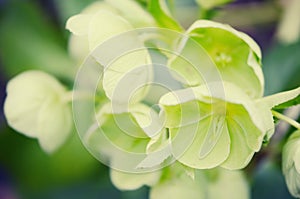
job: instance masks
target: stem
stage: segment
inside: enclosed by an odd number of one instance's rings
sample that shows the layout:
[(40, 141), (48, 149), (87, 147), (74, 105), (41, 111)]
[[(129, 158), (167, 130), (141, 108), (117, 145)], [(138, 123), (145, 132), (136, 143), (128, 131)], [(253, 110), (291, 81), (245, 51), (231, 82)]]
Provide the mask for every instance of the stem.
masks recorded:
[(293, 126), (297, 129), (300, 129), (300, 124), (294, 120), (280, 113), (273, 110), (272, 111), (273, 116), (277, 117), (277, 118), (282, 120), (288, 123), (292, 126)]

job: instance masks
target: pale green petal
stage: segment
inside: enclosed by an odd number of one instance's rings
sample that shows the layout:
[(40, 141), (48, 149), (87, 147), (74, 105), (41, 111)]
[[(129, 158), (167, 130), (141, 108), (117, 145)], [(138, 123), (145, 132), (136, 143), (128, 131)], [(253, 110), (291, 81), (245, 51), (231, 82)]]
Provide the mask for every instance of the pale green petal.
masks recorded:
[(100, 11), (95, 14), (92, 17), (91, 22), (90, 20), (88, 31), (89, 47), (91, 51), (99, 45), (110, 38), (119, 34), (133, 29), (133, 27), (123, 18), (111, 12), (107, 11)]
[[(136, 112), (135, 108), (128, 107), (127, 111), (120, 112), (123, 109), (119, 109), (113, 104), (107, 102), (101, 109), (97, 116), (98, 121), (92, 126), (84, 136), (83, 140), (89, 150), (94, 154), (97, 159), (115, 169), (127, 172), (133, 172), (138, 173), (155, 169), (153, 168), (142, 169), (137, 166), (147, 157), (147, 146), (150, 140), (150, 139), (143, 129), (139, 125), (135, 117), (137, 115), (132, 113)], [(147, 115), (150, 109), (141, 108), (137, 111), (143, 112), (141, 111), (148, 110), (142, 114)], [(141, 104), (134, 104), (140, 107), (145, 106)]]
[(38, 129), (40, 133), (38, 136), (39, 143), (44, 150), (49, 153), (52, 153), (64, 144), (71, 132), (72, 122), (72, 118), (71, 107), (65, 104), (57, 105), (57, 102), (46, 102), (43, 107), (41, 107), (38, 119), (37, 121), (38, 125)]
[[(150, 139), (140, 126), (138, 124), (135, 119), (133, 114), (129, 112), (125, 112), (115, 111), (114, 106), (110, 103), (106, 103), (101, 109), (97, 115), (100, 131), (105, 135), (108, 140), (112, 144), (117, 148), (124, 151), (134, 153), (146, 153), (146, 147)], [(99, 142), (99, 146), (102, 150), (101, 144), (106, 141), (97, 139), (93, 140), (92, 137), (97, 137), (98, 131), (94, 131), (90, 136), (88, 133), (87, 138), (90, 143), (89, 144), (97, 146)], [(103, 151), (108, 151), (111, 149), (104, 149), (103, 147)]]
[[(30, 137), (38, 138), (40, 142), (43, 142), (42, 146), (47, 152), (51, 152), (58, 148), (66, 139), (70, 131), (72, 125), (71, 118), (71, 114), (69, 105), (62, 101), (66, 91), (64, 87), (53, 77), (41, 71), (27, 71), (17, 76), (10, 81), (7, 86), (7, 97), (5, 101), (4, 109), (5, 115), (10, 126), (16, 130)], [(60, 129), (59, 133), (56, 131)]]
[(161, 182), (151, 188), (150, 193), (150, 199), (160, 199), (164, 198), (181, 199), (185, 198), (192, 199), (206, 199), (205, 182), (203, 182), (203, 178), (197, 178), (198, 176), (197, 175), (195, 180), (194, 180), (186, 174), (186, 173), (183, 167), (178, 167), (176, 162), (175, 166), (178, 168), (174, 168), (174, 164), (168, 168), (167, 167), (165, 173), (166, 171), (165, 177), (163, 173)]
[(274, 107), (297, 97), (300, 93), (300, 87), (296, 88), (296, 89), (279, 93), (262, 98), (255, 101), (255, 106), (262, 111), (255, 113), (251, 113), (250, 111), (250, 116), (252, 117), (253, 121), (259, 121), (256, 119), (259, 113), (260, 114), (261, 122), (260, 129), (267, 133), (267, 139), (270, 139), (274, 133), (275, 128), (274, 127), (274, 123), (273, 116), (271, 110)]
[(178, 56), (174, 55), (170, 58), (167, 65), (171, 68), (175, 78), (184, 84), (190, 86), (198, 86), (207, 82), (208, 81), (220, 81), (221, 77), (217, 68), (217, 67), (212, 60), (209, 55), (204, 48), (191, 38), (182, 38), (182, 40), (178, 47), (177, 46), (176, 52), (180, 53)]
[[(219, 165), (227, 159), (230, 152), (230, 139), (229, 134), (227, 128), (223, 128), (219, 138), (216, 138), (214, 146), (203, 156), (201, 158), (201, 153), (208, 143), (205, 143), (205, 137), (215, 133), (213, 132), (211, 121), (212, 123), (211, 117), (202, 120), (197, 124), (180, 127), (177, 129), (170, 129), (172, 141), (173, 155), (182, 163), (190, 167), (200, 169), (206, 169), (215, 167)], [(192, 135), (187, 136), (187, 133), (192, 134), (196, 133), (195, 137), (190, 136)], [(184, 151), (185, 147), (187, 149)], [(193, 141), (190, 143), (188, 142)]]
[(258, 57), (260, 60), (262, 57), (262, 56), (260, 48), (256, 42), (250, 37), (244, 33), (236, 30), (230, 26), (229, 25), (216, 22), (208, 20), (198, 20), (193, 24), (192, 24), (188, 30), (189, 34), (190, 33), (194, 30), (200, 28), (216, 28), (225, 30), (239, 37), (250, 46), (250, 47), (255, 53)]
[(293, 99), (300, 95), (300, 87), (296, 88), (295, 89), (283, 92), (274, 94), (269, 96), (263, 97), (265, 98), (259, 99), (256, 101), (259, 103), (261, 103), (268, 107), (270, 109), (276, 106)]
[[(233, 123), (233, 124), (236, 128), (233, 129), (234, 132), (235, 130), (239, 132), (240, 136), (243, 136), (247, 142), (244, 144), (247, 144), (249, 148), (255, 151), (259, 151), (261, 147), (261, 142), (262, 144), (264, 134), (259, 130), (257, 126), (253, 123), (252, 118), (247, 111), (242, 105), (228, 105), (232, 113), (231, 114), (229, 120), (228, 118), (228, 122)], [(272, 126), (274, 126), (273, 121), (272, 122)]]
[[(248, 122), (253, 122), (254, 124), (261, 133), (251, 131), (250, 140), (253, 135), (257, 139), (262, 140), (264, 135), (274, 127), (272, 119), (270, 122), (270, 117), (272, 118), (271, 111), (267, 107), (254, 102), (238, 87), (228, 82), (215, 82), (197, 87), (189, 88), (168, 93), (161, 97), (159, 104), (163, 107), (167, 127), (173, 127), (180, 126), (195, 122), (211, 114), (212, 110), (218, 112), (219, 106), (225, 106), (225, 108), (231, 107), (228, 111), (231, 115), (235, 117), (239, 114), (246, 116)], [(258, 150), (259, 146), (253, 146), (252, 144), (253, 149)], [(247, 122), (243, 125), (250, 127)], [(240, 104), (245, 108), (238, 108)], [(198, 104), (194, 102), (198, 100)], [(228, 105), (233, 104), (232, 107)], [(217, 98), (220, 101), (216, 101)], [(244, 121), (244, 120), (238, 119)]]
[(233, 120), (229, 119), (227, 121), (227, 125), (230, 137), (231, 144), (230, 149), (230, 154), (226, 161), (222, 163), (221, 167), (226, 168), (231, 170), (236, 169), (241, 169), (247, 166), (254, 154), (254, 151), (248, 146), (247, 141), (248, 141), (247, 136), (251, 133), (246, 133), (248, 129), (244, 129), (237, 123)]
[[(298, 144), (298, 147), (293, 158), (295, 165), (295, 167), (298, 173), (300, 174), (300, 148)], [(300, 141), (299, 142), (300, 144)]]
[(292, 168), (294, 165), (295, 164), (299, 164), (298, 161), (299, 161), (299, 157), (297, 157), (298, 153), (297, 155), (298, 150), (300, 147), (300, 130), (299, 130), (295, 132), (289, 137), (289, 138), (283, 149), (283, 171), (284, 173), (288, 170)]
[(170, 139), (168, 137), (168, 132), (164, 129), (161, 133), (152, 138), (150, 142), (148, 144), (147, 148), (147, 152), (150, 153), (163, 149), (168, 145), (170, 144)]
[(159, 103), (163, 108), (162, 117), (164, 118), (165, 126), (172, 128), (192, 124), (199, 121), (204, 118), (210, 115), (212, 110), (210, 105), (207, 103), (199, 103), (194, 99), (197, 99), (196, 94), (192, 88), (178, 90), (174, 92), (170, 92), (166, 94), (161, 97)]
[(93, 16), (92, 14), (80, 14), (73, 16), (69, 18), (66, 24), (66, 29), (67, 29), (75, 35), (80, 36), (87, 35), (89, 30), (89, 25), (91, 20)]
[(241, 171), (231, 171), (224, 169), (218, 169), (218, 174), (217, 178), (212, 181), (209, 182), (208, 190), (209, 194), (209, 199), (249, 199), (250, 197), (250, 193), (249, 186), (245, 177)]
[[(251, 127), (251, 130), (258, 129), (253, 132), (249, 130), (250, 135), (248, 145), (256, 151), (258, 151), (260, 147), (263, 140), (263, 136), (273, 131), (274, 125), (271, 112), (269, 108), (262, 104), (255, 102), (246, 95), (240, 88), (233, 84), (225, 81), (220, 83), (216, 82), (209, 84), (205, 86), (201, 86), (193, 90), (200, 93), (197, 94), (199, 100), (203, 101), (205, 98), (203, 97), (211, 97), (216, 98), (230, 103), (226, 105), (228, 115), (234, 117), (237, 122), (239, 120), (241, 125), (248, 128), (252, 122), (255, 127)], [(240, 114), (243, 113), (244, 117), (239, 117), (238, 114)], [(257, 141), (251, 144), (251, 140)], [(242, 111), (239, 105), (243, 106)], [(214, 106), (212, 107), (218, 108), (218, 106)], [(200, 99), (199, 96), (203, 96)], [(222, 84), (222, 87), (219, 85)], [(253, 135), (255, 138), (253, 139)]]
[(300, 173), (298, 173), (295, 167), (292, 167), (285, 175), (286, 182), (288, 189), (292, 196), (296, 197), (294, 198), (299, 198), (300, 196)]
[[(201, 80), (207, 82), (224, 80), (239, 85), (247, 94), (253, 98), (261, 97), (263, 93), (264, 81), (262, 70), (260, 65), (261, 53), (257, 44), (248, 36), (243, 33), (239, 32), (227, 25), (222, 24), (206, 20), (199, 20), (192, 25), (187, 32), (189, 38), (182, 41), (180, 45), (180, 55), (187, 60), (178, 57), (170, 63), (171, 68), (177, 69), (176, 71), (183, 75), (186, 80), (188, 80), (189, 86), (193, 86), (201, 84)], [(188, 79), (188, 73), (192, 76), (193, 79)], [(198, 79), (193, 77), (199, 75)]]
[(83, 61), (88, 55), (89, 54), (89, 50), (88, 37), (86, 36), (84, 36), (70, 35), (69, 40), (68, 46), (68, 50), (73, 59), (77, 61), (79, 63)]
[(119, 171), (112, 169), (110, 169), (110, 178), (112, 182), (118, 189), (123, 190), (134, 190), (139, 188), (145, 185), (148, 186), (152, 186), (156, 184), (158, 182), (161, 175), (161, 171), (158, 171), (147, 173), (138, 174), (134, 173), (127, 173)]
[(300, 130), (298, 130), (293, 133), (289, 138), (283, 149), (282, 158), (282, 170), (289, 190), (291, 194), (295, 197), (300, 197), (300, 172), (299, 167), (300, 163), (299, 163), (300, 137)]
[(193, 168), (211, 168), (220, 165), (225, 161), (223, 166), (230, 169), (238, 169), (246, 166), (255, 152), (260, 150), (264, 136), (270, 132), (274, 127), (272, 116), (270, 109), (257, 104), (239, 88), (233, 84), (226, 82), (216, 82), (205, 85), (176, 91), (165, 94), (160, 100), (160, 104), (163, 110), (163, 115), (165, 118), (165, 123), (170, 130), (172, 141), (172, 148), (174, 156), (181, 162)]
[(111, 6), (119, 11), (120, 15), (130, 22), (135, 28), (145, 27), (154, 26), (155, 24), (155, 22), (152, 16), (141, 7), (137, 2), (129, 0), (117, 0), (119, 1), (113, 0), (105, 0), (105, 2)]
[[(168, 165), (169, 164), (175, 160), (172, 156), (172, 151), (170, 139), (168, 137), (166, 129), (163, 129), (160, 134), (151, 139), (147, 146), (147, 157), (143, 160), (140, 163), (137, 167), (138, 168), (153, 168), (159, 166), (163, 167)], [(171, 157), (173, 158), (171, 160), (170, 156)]]
[(86, 8), (80, 13), (82, 14), (75, 15), (69, 18), (66, 24), (66, 29), (70, 30), (73, 34), (70, 36), (69, 43), (69, 51), (71, 55), (75, 60), (79, 62), (83, 61), (85, 57), (90, 53), (88, 37), (89, 27), (89, 26), (92, 19), (95, 14), (100, 11), (109, 11), (114, 13), (118, 13), (118, 11), (117, 10), (106, 3), (101, 1), (98, 1), (93, 3)]
[(153, 77), (153, 69), (150, 63), (150, 58), (148, 53), (146, 49), (142, 49), (135, 51), (129, 52), (119, 57), (105, 69), (103, 79), (103, 87), (108, 98), (114, 101), (122, 103), (133, 103), (139, 101), (144, 97), (145, 97), (148, 91), (148, 87), (147, 84), (150, 83)]

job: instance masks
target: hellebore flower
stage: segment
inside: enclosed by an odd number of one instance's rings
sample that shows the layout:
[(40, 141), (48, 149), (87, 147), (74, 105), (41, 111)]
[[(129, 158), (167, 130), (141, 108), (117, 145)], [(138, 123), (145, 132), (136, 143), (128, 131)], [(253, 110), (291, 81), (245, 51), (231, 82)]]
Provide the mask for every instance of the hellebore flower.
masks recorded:
[[(88, 53), (92, 53), (92, 55), (98, 63), (104, 67), (103, 84), (103, 88), (108, 98), (121, 103), (129, 103), (129, 99), (140, 86), (148, 83), (152, 78), (152, 68), (146, 66), (150, 64), (150, 56), (143, 42), (133, 30), (136, 28), (148, 26), (152, 27), (155, 26), (155, 22), (151, 15), (145, 11), (136, 3), (130, 0), (112, 1), (108, 0), (103, 2), (98, 2), (92, 5), (80, 14), (73, 16), (67, 21), (66, 28), (70, 30), (75, 36), (80, 38), (78, 43), (84, 43), (88, 49), (81, 57), (86, 57)], [(130, 100), (137, 102), (147, 94), (148, 86), (140, 89), (135, 95), (135, 99)], [(118, 42), (112, 43), (106, 48), (100, 52), (96, 49), (107, 41), (112, 41), (111, 38), (117, 38)], [(106, 58), (111, 56), (115, 56), (110, 60)], [(129, 47), (128, 52), (124, 48)], [(77, 49), (81, 46), (75, 46)], [(108, 53), (107, 57), (104, 53)]]
[(274, 125), (271, 108), (290, 99), (294, 98), (300, 94), (300, 88), (256, 100), (252, 99), (237, 86), (231, 83), (222, 81), (224, 82), (217, 82), (167, 93), (161, 98), (159, 103), (162, 108), (165, 121), (165, 127), (169, 129), (173, 155), (181, 163), (192, 168), (201, 169), (212, 168), (218, 166), (229, 169), (240, 169), (245, 167), (251, 159), (254, 153), (260, 150), (264, 137), (270, 138), (274, 130)]
[(95, 123), (85, 135), (83, 140), (87, 147), (98, 159), (107, 164), (112, 168), (127, 173), (131, 172), (134, 173), (148, 172), (149, 170), (140, 169), (138, 166), (143, 159), (147, 156), (147, 146), (151, 138), (155, 134), (161, 132), (155, 132), (156, 130), (161, 131), (166, 129), (155, 129), (156, 127), (152, 115), (156, 113), (149, 107), (143, 104), (139, 103), (131, 105), (127, 110), (123, 110), (123, 108), (115, 107), (113, 103), (108, 103), (102, 106), (97, 116), (97, 121)]
[(263, 96), (264, 80), (261, 65), (261, 52), (259, 46), (247, 35), (234, 29), (228, 25), (206, 20), (198, 20), (187, 30), (186, 35), (179, 43), (177, 46), (179, 54), (174, 56), (169, 61), (169, 67), (176, 71), (180, 76), (180, 81), (189, 86), (198, 86), (207, 82), (220, 81), (226, 81), (237, 85), (252, 98), (258, 98)]
[(283, 159), (282, 164), (282, 168), (288, 188), (290, 192), (294, 197), (299, 198), (300, 196), (300, 130), (299, 130), (295, 132), (294, 132), (289, 138), (283, 149), (283, 153), (282, 155)]
[(143, 9), (140, 5), (133, 1), (129, 0), (122, 0), (118, 1), (110, 0), (106, 0), (104, 1), (98, 1), (92, 4), (82, 11), (82, 13), (73, 16), (69, 18), (66, 25), (66, 29), (70, 30), (72, 34), (70, 38), (69, 48), (71, 53), (76, 60), (82, 60), (92, 51), (94, 47), (98, 46), (100, 43), (113, 36), (126, 31), (131, 30), (134, 28), (149, 27), (156, 26), (155, 21), (152, 16)]
[(37, 138), (41, 146), (46, 152), (51, 153), (60, 147), (66, 140), (71, 132), (72, 124), (72, 119), (71, 108), (66, 100), (64, 100), (67, 91), (55, 78), (41, 71), (28, 71), (23, 73), (22, 73), (10, 80), (7, 86), (7, 95), (4, 106), (5, 115), (9, 125), (19, 132), (29, 137)]

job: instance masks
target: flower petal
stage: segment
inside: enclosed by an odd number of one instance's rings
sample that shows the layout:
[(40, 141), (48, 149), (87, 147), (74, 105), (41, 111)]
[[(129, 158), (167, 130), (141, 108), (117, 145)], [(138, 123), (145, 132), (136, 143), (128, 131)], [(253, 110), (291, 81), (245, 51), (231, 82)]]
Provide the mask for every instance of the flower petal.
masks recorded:
[(111, 12), (107, 11), (100, 11), (93, 15), (91, 20), (87, 29), (88, 31), (89, 47), (91, 51), (99, 45), (110, 38), (119, 34), (133, 29), (133, 27), (123, 18)]
[(72, 119), (69, 105), (62, 99), (66, 91), (64, 87), (53, 77), (41, 71), (27, 71), (17, 76), (10, 81), (7, 86), (7, 96), (4, 107), (5, 114), (9, 124), (11, 126), (18, 131), (26, 135), (26, 136), (38, 138), (42, 147), (48, 152), (52, 152), (62, 145), (69, 135), (72, 125)]
[(254, 154), (254, 153), (253, 149), (249, 148), (248, 144), (247, 143), (248, 140), (246, 136), (251, 133), (246, 134), (246, 133), (248, 129), (242, 129), (242, 127), (237, 123), (233, 120), (229, 119), (227, 121), (227, 125), (230, 137), (231, 144), (230, 149), (230, 154), (226, 160), (226, 161), (222, 163), (221, 167), (232, 170), (235, 169), (241, 169), (247, 166)]
[[(173, 154), (178, 161), (190, 167), (200, 169), (206, 169), (215, 167), (219, 165), (227, 159), (230, 152), (230, 143), (231, 143), (229, 135), (227, 128), (222, 128), (222, 132), (220, 133), (220, 137), (216, 140), (214, 146), (203, 156), (197, 155), (206, 147), (205, 138), (207, 136), (214, 133), (212, 127), (212, 116), (202, 120), (197, 124), (180, 127), (176, 129), (170, 129), (171, 136), (172, 140), (172, 144)], [(195, 133), (194, 137), (191, 136)], [(186, 135), (190, 133), (192, 135)]]
[(89, 24), (93, 16), (92, 14), (77, 14), (79, 15), (75, 15), (69, 18), (66, 24), (66, 29), (67, 29), (75, 35), (79, 36), (83, 36), (88, 34), (89, 26)]
[(123, 190), (134, 190), (139, 188), (145, 185), (150, 186), (151, 186), (155, 185), (158, 181), (161, 175), (161, 172), (159, 171), (152, 172), (139, 174), (133, 173), (129, 173), (118, 171), (114, 169), (110, 169), (110, 177), (112, 182), (118, 189)]
[(105, 0), (107, 3), (119, 11), (121, 16), (125, 18), (127, 20), (136, 28), (154, 26), (155, 24), (155, 22), (152, 16), (141, 7), (137, 2), (129, 0), (117, 0), (119, 1), (111, 0)]

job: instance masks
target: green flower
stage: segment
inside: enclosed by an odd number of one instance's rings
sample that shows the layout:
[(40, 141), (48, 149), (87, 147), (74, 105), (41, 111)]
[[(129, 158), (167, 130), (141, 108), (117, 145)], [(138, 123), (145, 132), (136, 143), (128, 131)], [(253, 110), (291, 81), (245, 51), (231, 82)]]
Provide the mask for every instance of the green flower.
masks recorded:
[[(76, 38), (79, 37), (77, 41), (71, 40), (71, 46), (74, 41), (74, 48), (89, 49), (82, 53), (75, 53), (80, 57), (85, 58), (90, 53), (100, 65), (104, 66), (103, 87), (105, 93), (109, 99), (120, 103), (137, 102), (143, 98), (148, 93), (148, 87), (139, 87), (148, 83), (152, 78), (152, 68), (146, 66), (151, 63), (149, 54), (142, 41), (134, 30), (135, 28), (155, 26), (155, 22), (151, 15), (141, 8), (138, 4), (133, 1), (128, 0), (114, 1), (108, 0), (103, 2), (98, 2), (92, 5), (80, 14), (73, 16), (67, 21), (66, 28), (70, 30)], [(96, 48), (113, 38), (118, 38), (119, 35), (121, 42), (110, 43), (109, 48), (114, 51), (105, 50), (105, 52), (98, 52)], [(123, 52), (123, 48), (127, 48), (128, 46), (134, 48), (127, 51)], [(110, 56), (114, 56), (111, 60), (107, 60)], [(120, 43), (122, 42), (122, 48), (120, 48)], [(84, 43), (82, 48), (79, 46)], [(104, 53), (108, 53), (107, 57)]]
[(282, 168), (288, 188), (290, 192), (294, 197), (299, 198), (300, 196), (300, 129), (292, 134), (285, 145), (283, 149), (283, 155)]
[(130, 0), (122, 0), (118, 1), (111, 0), (107, 0), (103, 1), (98, 1), (92, 4), (83, 10), (81, 14), (75, 15), (68, 19), (65, 27), (73, 33), (70, 38), (69, 47), (71, 54), (76, 60), (81, 61), (96, 47), (104, 41), (117, 34), (131, 30), (135, 28), (139, 28), (149, 26), (155, 26), (155, 22), (151, 15), (147, 12), (135, 2)]
[(169, 67), (177, 72), (181, 81), (188, 86), (198, 86), (207, 82), (220, 81), (226, 81), (237, 85), (252, 98), (258, 98), (263, 96), (264, 80), (261, 65), (261, 52), (259, 46), (247, 35), (234, 29), (228, 25), (206, 20), (198, 20), (187, 30), (186, 35), (179, 43), (177, 46), (179, 54), (169, 60)]
[(274, 124), (271, 109), (272, 107), (295, 97), (300, 94), (300, 88), (294, 90), (255, 100), (252, 99), (237, 86), (231, 83), (225, 82), (216, 82), (197, 87), (189, 88), (168, 93), (160, 99), (160, 104), (163, 110), (163, 114), (165, 118), (165, 127), (169, 129), (173, 154), (179, 162), (192, 168), (203, 169), (212, 168), (218, 166), (229, 169), (240, 169), (245, 167), (251, 159), (254, 153), (260, 150), (264, 137), (270, 138), (274, 131)]
[(4, 106), (5, 115), (9, 125), (17, 131), (29, 137), (37, 138), (41, 146), (46, 152), (51, 153), (58, 149), (66, 140), (71, 132), (72, 124), (72, 118), (71, 109), (67, 101), (65, 101), (66, 89), (53, 77), (41, 71), (27, 71), (17, 76), (10, 80), (7, 86), (7, 95)]
[(128, 109), (121, 106), (119, 107), (111, 103), (107, 103), (102, 107), (97, 115), (97, 121), (95, 121), (95, 125), (88, 131), (84, 137), (84, 142), (87, 147), (98, 159), (104, 163), (108, 164), (111, 168), (125, 172), (133, 172), (138, 173), (145, 172), (139, 166), (142, 161), (147, 157), (147, 147), (152, 137), (159, 133), (160, 129), (155, 129), (156, 127), (153, 121), (153, 114), (157, 114), (149, 107), (140, 103), (130, 105)]

